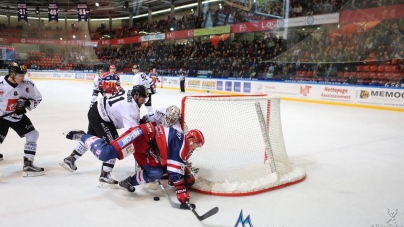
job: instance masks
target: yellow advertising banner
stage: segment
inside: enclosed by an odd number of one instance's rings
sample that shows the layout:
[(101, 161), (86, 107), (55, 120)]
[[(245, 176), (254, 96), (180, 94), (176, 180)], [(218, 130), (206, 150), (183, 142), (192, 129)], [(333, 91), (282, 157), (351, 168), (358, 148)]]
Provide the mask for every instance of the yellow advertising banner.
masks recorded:
[(225, 34), (230, 33), (230, 26), (220, 26), (216, 27), (209, 28), (195, 29), (194, 32), (194, 36), (204, 36), (208, 35)]

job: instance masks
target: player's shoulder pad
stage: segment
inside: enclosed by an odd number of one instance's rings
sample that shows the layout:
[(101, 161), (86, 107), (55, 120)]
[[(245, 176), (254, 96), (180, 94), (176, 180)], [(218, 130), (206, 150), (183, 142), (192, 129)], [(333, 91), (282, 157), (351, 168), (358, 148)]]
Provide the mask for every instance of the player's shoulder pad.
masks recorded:
[(33, 83), (34, 82), (28, 79), (24, 79), (23, 82), (23, 84), (27, 84), (33, 86), (35, 86), (35, 84)]

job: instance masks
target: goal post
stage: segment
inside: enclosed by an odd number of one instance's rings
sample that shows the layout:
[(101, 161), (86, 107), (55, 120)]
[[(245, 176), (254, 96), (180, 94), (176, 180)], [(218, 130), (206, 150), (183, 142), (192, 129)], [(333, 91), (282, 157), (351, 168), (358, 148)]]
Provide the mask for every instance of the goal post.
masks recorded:
[(280, 99), (269, 97), (263, 93), (256, 95), (228, 95), (206, 96), (185, 96), (182, 100), (182, 117), (181, 122), (182, 126), (186, 125), (190, 129), (198, 129), (203, 132), (205, 139), (205, 145), (191, 156), (189, 161), (193, 167), (199, 169), (195, 175), (196, 181), (192, 189), (201, 193), (224, 196), (240, 196), (256, 194), (303, 181), (306, 175), (303, 169), (290, 162), (285, 148), (281, 124), (280, 111)]

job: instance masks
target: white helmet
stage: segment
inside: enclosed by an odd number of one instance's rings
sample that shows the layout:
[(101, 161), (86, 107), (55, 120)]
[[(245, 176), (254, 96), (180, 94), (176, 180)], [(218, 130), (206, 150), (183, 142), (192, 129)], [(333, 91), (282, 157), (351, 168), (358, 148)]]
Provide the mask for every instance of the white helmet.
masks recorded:
[(166, 120), (166, 127), (170, 127), (174, 125), (177, 121), (180, 121), (181, 115), (179, 107), (178, 107), (175, 105), (170, 105), (166, 110), (165, 116)]

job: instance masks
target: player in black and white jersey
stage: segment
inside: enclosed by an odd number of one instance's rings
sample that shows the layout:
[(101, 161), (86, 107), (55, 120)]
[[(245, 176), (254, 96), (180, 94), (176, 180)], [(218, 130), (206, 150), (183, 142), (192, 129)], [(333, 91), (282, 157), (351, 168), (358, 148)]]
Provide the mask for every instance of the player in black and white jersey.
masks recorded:
[(102, 93), (101, 94), (103, 97), (104, 95), (104, 93), (102, 89), (101, 83), (101, 79), (104, 73), (105, 72), (101, 69), (99, 70), (98, 71), (98, 76), (95, 77), (93, 81), (93, 92), (92, 94), (90, 107), (90, 109), (98, 97), (98, 94)]
[[(29, 118), (25, 115), (26, 109), (31, 110), (35, 109), (42, 100), (42, 95), (32, 81), (24, 77), (27, 72), (26, 66), (13, 62), (8, 66), (9, 74), (4, 77), (0, 77), (0, 144), (4, 142), (10, 127), (21, 137), (25, 137), (24, 155), (23, 176), (26, 177), (44, 175), (44, 169), (36, 166), (33, 164), (36, 153), (37, 141), (39, 136), (39, 132), (35, 128)], [(4, 155), (0, 155), (1, 160)]]
[(133, 86), (138, 85), (142, 85), (146, 87), (149, 93), (149, 97), (147, 103), (145, 103), (146, 109), (149, 111), (147, 112), (151, 112), (154, 110), (150, 110), (152, 105), (152, 99), (151, 97), (153, 93), (154, 95), (154, 87), (152, 79), (146, 74), (142, 72), (139, 71), (139, 65), (133, 65), (132, 70), (134, 74), (133, 81)]
[[(139, 125), (140, 117), (140, 107), (148, 100), (148, 90), (142, 85), (136, 85), (131, 91), (120, 90), (116, 95), (109, 97), (104, 97), (95, 102), (88, 112), (88, 116), (89, 124), (87, 133), (89, 134), (96, 135), (108, 142), (110, 142), (119, 137), (117, 130), (123, 128), (126, 130), (132, 127)], [(71, 173), (77, 170), (77, 167), (74, 162), (81, 157), (87, 150), (86, 146), (80, 141), (76, 146), (72, 153), (59, 164)], [(115, 159), (112, 159), (103, 163), (102, 170), (99, 180), (100, 182), (99, 187), (106, 187), (115, 188), (115, 186), (118, 182), (111, 177), (111, 172), (115, 163)]]

